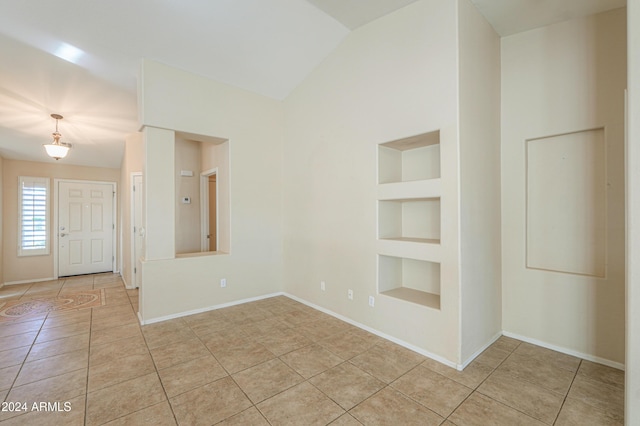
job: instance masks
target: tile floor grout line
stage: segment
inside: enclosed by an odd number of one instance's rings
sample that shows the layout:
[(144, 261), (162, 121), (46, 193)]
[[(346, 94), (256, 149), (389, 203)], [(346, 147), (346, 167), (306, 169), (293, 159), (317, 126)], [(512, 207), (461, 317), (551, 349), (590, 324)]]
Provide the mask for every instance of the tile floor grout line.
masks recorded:
[[(565, 403), (568, 396), (570, 390), (577, 375), (579, 369), (582, 364), (583, 360), (578, 358), (579, 361), (578, 366), (575, 371), (572, 378), (571, 383), (563, 397), (562, 403), (559, 408), (554, 419), (553, 423), (550, 425), (555, 425)], [(519, 378), (516, 376), (512, 376), (511, 374), (505, 373), (511, 377), (521, 380), (535, 386), (539, 387), (552, 394), (560, 395), (560, 393), (553, 390), (547, 388), (524, 378)], [(520, 342), (514, 349), (508, 357), (504, 359), (494, 371), (506, 361), (511, 355), (515, 353), (516, 349), (521, 346), (522, 342)], [(527, 415), (529, 415), (514, 407), (508, 406)], [(483, 395), (491, 399), (495, 399), (487, 395), (480, 393)], [(529, 358), (536, 358), (526, 355), (520, 355)], [(542, 420), (536, 419), (543, 423), (545, 423)]]
[[(227, 376), (222, 377), (213, 381), (194, 388), (188, 390), (180, 394), (174, 396), (174, 397), (186, 393), (195, 389), (203, 387), (209, 384), (214, 383), (228, 376), (233, 382), (240, 390), (251, 404), (251, 406), (242, 411), (245, 411), (252, 407), (258, 408), (256, 406), (243, 389), (239, 385), (233, 377), (231, 373), (225, 368), (215, 356), (213, 352), (209, 348), (193, 330), (189, 324), (185, 322), (185, 324), (189, 329), (204, 346), (210, 354), (227, 374)], [(235, 415), (240, 413), (236, 413), (216, 423), (220, 423)], [(174, 412), (174, 417), (177, 424), (179, 424), (176, 417)], [(173, 408), (170, 402), (169, 403), (173, 413)], [(262, 413), (258, 410), (262, 414)]]
[[(349, 410), (346, 410), (332, 398), (311, 382), (314, 378), (332, 369), (348, 363), (352, 366), (361, 370), (366, 374), (379, 380), (369, 372), (363, 370), (352, 362), (353, 359), (375, 347), (379, 347), (386, 342), (380, 341), (368, 347), (363, 351), (358, 354), (345, 359), (327, 347), (318, 344), (318, 340), (314, 340), (307, 343), (301, 347), (290, 350), (282, 354), (277, 355), (270, 350), (260, 341), (260, 337), (278, 329), (269, 329), (265, 331), (261, 331), (251, 325), (256, 324), (255, 319), (247, 323), (243, 324), (244, 320), (242, 315), (238, 316), (235, 310), (233, 315), (221, 316), (225, 319), (235, 318), (235, 322), (232, 321), (226, 326), (235, 331), (241, 332), (242, 336), (249, 341), (258, 343), (275, 357), (255, 365), (250, 366), (232, 374), (219, 362), (212, 349), (205, 345), (203, 338), (194, 332), (193, 328), (188, 322), (183, 320), (183, 323), (196, 338), (199, 343), (205, 346), (207, 354), (211, 356), (216, 361), (231, 380), (243, 393), (248, 400), (250, 404), (247, 408), (231, 415), (224, 419), (216, 420), (216, 424), (219, 422), (223, 422), (228, 419), (246, 411), (253, 409), (257, 411), (267, 424), (273, 424), (258, 407), (258, 404), (268, 400), (282, 393), (287, 391), (296, 386), (307, 383), (314, 389), (324, 396), (327, 400), (334, 402), (344, 412), (330, 422), (335, 421), (346, 413), (351, 416), (351, 420), (355, 419), (357, 423), (362, 423), (352, 415), (352, 411), (357, 407), (384, 391), (392, 391), (396, 392), (407, 400), (439, 415), (438, 413), (414, 399), (409, 395), (407, 395), (400, 390), (395, 388), (393, 384), (403, 377), (420, 367), (423, 366), (431, 371), (435, 374), (445, 377), (450, 380), (453, 380), (446, 376), (426, 366), (424, 362), (420, 362), (408, 370), (404, 372), (398, 377), (388, 383), (382, 381), (383, 387), (365, 398)], [(291, 353), (308, 347), (315, 344), (319, 345), (318, 347), (338, 357), (342, 361), (336, 365), (327, 368), (323, 367), (323, 370), (307, 378), (303, 376), (300, 382), (293, 385), (257, 403), (253, 402), (235, 380), (233, 374), (237, 374), (270, 361), (277, 359), (300, 376), (300, 374), (282, 359), (282, 358)], [(444, 422), (448, 421), (454, 423), (450, 419), (451, 415), (457, 411), (464, 404), (475, 394), (479, 394), (475, 397), (482, 397), (499, 404), (509, 409), (510, 411), (520, 413), (517, 415), (522, 415), (536, 420), (536, 418), (518, 409), (511, 406), (512, 404), (504, 403), (479, 391), (479, 388), (488, 380), (493, 377), (497, 380), (496, 374), (498, 370), (515, 352), (521, 344), (519, 341), (513, 350), (508, 350), (509, 354), (493, 368), (490, 371), (484, 379), (480, 380), (476, 386), (471, 391), (451, 412), (447, 417), (442, 416)], [(15, 386), (19, 374), (27, 363), (27, 359), (35, 347), (37, 338), (41, 335), (45, 325), (50, 318), (50, 311), (42, 319), (34, 338), (29, 346), (25, 356), (20, 364), (20, 368), (10, 388), (5, 397), (6, 399)], [(580, 360), (578, 367), (574, 372), (571, 382), (558, 411), (553, 424), (557, 423), (561, 412), (568, 398), (569, 393), (574, 385), (583, 362), (584, 361)], [(305, 329), (316, 332), (313, 324), (324, 319), (319, 317), (312, 321), (296, 324), (287, 324), (286, 330), (294, 330), (298, 332)], [(89, 355), (87, 359), (88, 366), (90, 364), (91, 340), (92, 332), (94, 331), (92, 327), (96, 318), (97, 311), (91, 310), (89, 325)], [(88, 409), (89, 379), (89, 367), (87, 367), (87, 381), (85, 387), (85, 406), (84, 419), (86, 425), (89, 417)], [(147, 337), (143, 332), (142, 334), (144, 345), (147, 353), (151, 355), (151, 351), (148, 346)], [(145, 407), (119, 416), (118, 419), (131, 415), (149, 407)], [(129, 307), (136, 311), (130, 295), (126, 298)], [(151, 356), (157, 378), (161, 378), (157, 365)], [(178, 420), (170, 402), (168, 402), (174, 422)], [(161, 379), (160, 380), (167, 402), (170, 401)], [(110, 294), (120, 300), (121, 298), (119, 292), (114, 291)], [(332, 334), (325, 337), (325, 339), (329, 339), (339, 334), (332, 332)], [(64, 291), (65, 283), (59, 288), (58, 295)], [(277, 316), (275, 313), (270, 312), (266, 319)], [(178, 364), (184, 363), (181, 357), (177, 357)], [(120, 305), (120, 301), (115, 303), (114, 307), (121, 306), (125, 306), (125, 304)], [(229, 338), (222, 338), (221, 343), (229, 340)], [(454, 381), (462, 386), (469, 387), (455, 380)], [(139, 323), (136, 322), (138, 329), (142, 329)], [(197, 386), (185, 392), (202, 387)], [(206, 333), (204, 337), (217, 331), (213, 331), (210, 333)], [(109, 284), (101, 283), (100, 286), (110, 285)], [(208, 383), (212, 383), (221, 379), (218, 379)], [(257, 307), (266, 305), (253, 305)], [(550, 365), (555, 365), (552, 360)], [(107, 288), (118, 287), (116, 285)], [(486, 370), (481, 373), (485, 374)], [(276, 305), (271, 305), (275, 308)], [(212, 346), (213, 350), (216, 347)], [(149, 405), (150, 407), (156, 404)], [(533, 359), (538, 358), (534, 356)], [(168, 421), (169, 416), (166, 417)], [(532, 383), (527, 380), (525, 381)]]
[[(9, 388), (8, 389), (6, 394), (2, 402), (6, 402), (9, 396), (13, 390), (15, 386), (16, 381), (23, 369), (27, 359), (34, 345), (47, 317), (48, 317), (48, 312), (42, 321), (42, 323), (32, 342), (29, 346), (29, 350), (20, 364), (20, 367)], [(28, 412), (24, 412), (23, 414), (16, 416), (11, 417), (8, 419), (15, 418), (28, 414)]]
[[(287, 391), (294, 387), (306, 382), (307, 383), (312, 386), (328, 398), (335, 403), (347, 413), (347, 411), (329, 396), (310, 382), (310, 379), (322, 373), (321, 372), (307, 379), (295, 370), (281, 358), (286, 355), (293, 352), (314, 345), (313, 341), (298, 348), (293, 349), (280, 355), (277, 355), (271, 351), (265, 346), (257, 340), (257, 339), (247, 335), (247, 338), (260, 344), (275, 357), (265, 361), (238, 371), (232, 374), (230, 373), (223, 367), (227, 372), (238, 388), (244, 393), (248, 400), (268, 423), (271, 424), (262, 412), (257, 405), (263, 402)], [(255, 404), (251, 399), (237, 382), (233, 376), (233, 374), (237, 374), (252, 368), (266, 363), (275, 359), (277, 359), (303, 379), (302, 381), (279, 391), (265, 399)], [(205, 345), (211, 354), (215, 359), (215, 356), (207, 346)], [(297, 327), (287, 327), (287, 329), (294, 329)], [(341, 364), (348, 361), (346, 359)], [(274, 315), (271, 312), (270, 315)], [(335, 421), (336, 419), (331, 420)]]
[[(258, 407), (258, 404), (253, 402), (253, 401), (237, 382), (233, 376), (223, 365), (218, 359), (210, 348), (202, 341), (201, 337), (197, 335), (188, 323), (186, 323), (187, 327), (193, 332), (196, 337), (205, 347), (210, 354), (227, 374), (228, 376), (240, 390), (251, 404), (251, 406), (241, 412), (246, 411), (251, 408), (255, 408), (262, 417), (266, 420), (269, 425), (273, 425), (266, 417)], [(260, 365), (270, 361), (274, 359), (279, 359), (279, 357), (270, 351), (275, 358), (270, 359), (263, 362), (255, 365), (255, 366)], [(220, 423), (240, 413), (235, 413), (235, 414), (216, 423)], [(232, 373), (235, 374), (245, 371), (254, 366)], [(217, 381), (223, 379), (221, 378), (209, 383), (213, 383)], [(192, 389), (184, 392), (185, 393), (197, 388)], [(286, 389), (287, 390), (294, 386), (292, 386)], [(221, 314), (225, 317), (224, 313)], [(270, 397), (275, 396), (274, 394)], [(212, 335), (215, 331), (211, 333)], [(206, 384), (202, 386), (206, 386)]]
[[(161, 386), (168, 406), (177, 425), (178, 424), (177, 420), (164, 385), (160, 377), (159, 371), (151, 353), (151, 351), (147, 343), (146, 337), (142, 331), (143, 326), (139, 324), (136, 319), (136, 322), (139, 326), (144, 343), (154, 368), (155, 373)], [(110, 420), (106, 423), (119, 419), (144, 410), (148, 408), (161, 403), (161, 402), (146, 406), (139, 409), (122, 415), (116, 418)], [(127, 379), (115, 384), (111, 385), (114, 386), (129, 380), (134, 380), (142, 376)], [(135, 310), (129, 298), (129, 303), (131, 308)], [(117, 306), (123, 306), (121, 305), (114, 305)], [(110, 386), (103, 388), (102, 389), (110, 387)]]
[[(534, 417), (518, 408), (512, 406), (498, 400), (491, 396), (487, 395), (483, 393), (478, 390), (483, 383), (491, 377), (497, 370), (510, 356), (514, 354), (516, 349), (520, 346), (520, 342), (514, 349), (509, 356), (506, 357), (474, 390), (473, 393), (477, 393), (496, 402), (521, 413), (542, 423), (546, 423), (545, 422), (535, 417)], [(556, 416), (553, 423), (550, 425), (554, 425), (565, 401), (571, 386), (571, 384), (565, 396)], [(529, 381), (530, 380), (520, 379), (533, 385), (541, 387), (541, 386)], [(557, 393), (549, 389), (542, 387), (544, 389), (548, 392)], [(577, 373), (577, 369), (572, 380), (572, 385)], [(583, 362), (581, 359), (579, 365)], [(509, 373), (505, 373), (512, 377)]]
[(507, 404), (506, 403), (494, 398), (495, 397), (490, 396), (476, 390), (475, 389), (474, 393), (478, 393), (484, 397), (489, 399), (499, 404), (516, 411), (531, 419), (535, 420), (541, 423), (546, 424), (545, 422), (525, 412), (520, 409)]
[[(16, 382), (22, 370), (27, 363), (27, 359), (31, 353), (38, 339), (51, 312), (52, 311), (47, 311), (42, 319), (42, 323), (38, 329), (34, 338), (30, 345), (24, 345), (30, 347), (26, 354), (24, 358), (20, 364), (20, 367), (10, 386), (4, 399), (5, 402), (13, 390), (16, 386)], [(21, 295), (20, 300), (28, 290), (36, 284), (33, 284)], [(39, 380), (33, 381), (35, 382), (24, 383), (18, 387), (29, 384), (38, 382)], [(21, 324), (28, 321), (22, 321), (15, 324)], [(16, 418), (21, 416), (19, 415), (10, 418)], [(20, 415), (25, 415), (29, 413), (26, 412)], [(57, 377), (61, 375), (60, 373), (58, 376), (51, 376), (53, 377)], [(41, 321), (39, 320), (33, 320), (36, 321)]]
[[(431, 408), (425, 405), (420, 401), (405, 393), (401, 390), (391, 385), (396, 382), (401, 378), (413, 371), (421, 367), (426, 368), (428, 367), (422, 367), (423, 362), (420, 363), (403, 374), (388, 384), (387, 386), (398, 392), (406, 397), (412, 401), (416, 402), (416, 403), (434, 413), (443, 419), (443, 423), (446, 422), (448, 416), (446, 417), (441, 415), (437, 412)], [(434, 373), (446, 379), (448, 379), (447, 377), (439, 373), (434, 371)], [(449, 415), (454, 412), (452, 411)], [(466, 386), (461, 384), (462, 386)]]
[(89, 387), (90, 359), (91, 351), (91, 343), (94, 307), (92, 307), (90, 312), (89, 331), (88, 347), (87, 366), (86, 380), (85, 389), (85, 399), (84, 420), (83, 424), (86, 425), (88, 420), (88, 416), (89, 406), (88, 405)]
[[(497, 370), (515, 351), (520, 344), (519, 342), (514, 349), (510, 351), (509, 355), (505, 359), (500, 362), (497, 367), (493, 368), (490, 374), (489, 374), (476, 386), (473, 388), (469, 388), (472, 390), (451, 412), (445, 419), (445, 422), (450, 420), (449, 419), (458, 409), (461, 406), (476, 392), (484, 396), (484, 394), (476, 391), (490, 376), (494, 374)], [(467, 385), (457, 382), (465, 387)], [(441, 373), (435, 372), (439, 375)]]
[(560, 413), (565, 404), (570, 392), (579, 370), (582, 365), (583, 361), (581, 358), (579, 364), (578, 362), (578, 366), (576, 369), (570, 384), (563, 399), (557, 414), (552, 424), (553, 425), (555, 425), (560, 415)]
[(370, 395), (350, 409), (346, 411), (348, 413), (357, 420), (361, 423), (360, 421), (355, 415), (351, 414), (351, 411), (358, 407), (360, 405), (371, 399), (380, 393), (388, 387), (389, 385), (385, 383), (386, 384), (382, 388)]
[(15, 386), (16, 382), (22, 371), (24, 367), (27, 362), (27, 359), (32, 350), (39, 335), (42, 330), (47, 317), (48, 317), (49, 313), (47, 313), (42, 321), (42, 323), (39, 328), (32, 342), (29, 346), (29, 349), (25, 357), (20, 365), (18, 372), (14, 378), (5, 398), (6, 399), (11, 392)]

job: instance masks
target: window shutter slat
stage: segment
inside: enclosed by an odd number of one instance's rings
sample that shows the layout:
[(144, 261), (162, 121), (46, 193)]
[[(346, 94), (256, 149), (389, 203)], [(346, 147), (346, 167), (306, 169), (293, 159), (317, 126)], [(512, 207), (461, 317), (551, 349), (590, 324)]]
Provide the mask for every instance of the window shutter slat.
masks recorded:
[(46, 254), (44, 253), (36, 253), (36, 250), (48, 249), (47, 209), (48, 203), (48, 179), (42, 178), (20, 177), (20, 227), (21, 231), (20, 240), (20, 249), (23, 254)]

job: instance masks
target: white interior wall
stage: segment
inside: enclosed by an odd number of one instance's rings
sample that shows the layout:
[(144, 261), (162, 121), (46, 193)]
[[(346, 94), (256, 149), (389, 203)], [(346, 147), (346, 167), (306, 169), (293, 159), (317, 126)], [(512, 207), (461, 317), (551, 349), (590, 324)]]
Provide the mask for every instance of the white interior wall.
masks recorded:
[[(142, 122), (168, 144), (173, 132), (164, 128), (229, 139), (231, 152), (231, 234), (242, 247), (240, 256), (210, 256), (170, 258), (145, 262), (146, 318), (152, 320), (208, 306), (213, 302), (224, 303), (277, 290), (281, 269), (278, 243), (281, 230), (284, 236), (284, 288), (292, 294), (402, 340), (453, 363), (461, 363), (495, 332), (501, 310), (495, 305), (500, 293), (499, 234), (494, 222), (500, 215), (485, 208), (499, 203), (494, 184), (499, 175), (496, 159), (495, 131), (499, 118), (482, 100), (496, 104), (495, 36), (465, 1), (459, 7), (462, 29), (456, 26), (456, 8), (448, 2), (432, 0), (419, 2), (355, 31), (284, 103), (285, 123), (277, 102), (145, 60), (142, 89)], [(441, 310), (430, 309), (379, 295), (374, 309), (367, 307), (367, 295), (376, 295), (376, 158), (377, 144), (437, 129), (442, 131), (441, 151), (444, 193), (457, 194), (457, 179), (447, 179), (446, 173), (458, 174), (458, 158), (469, 167), (461, 175), (462, 252), (471, 263), (463, 268), (463, 312), (470, 313), (459, 337), (460, 289), (445, 279)], [(550, 86), (535, 77), (532, 81), (561, 93), (567, 76), (588, 68), (590, 42), (600, 54), (613, 41), (620, 42), (615, 12), (607, 19), (585, 18), (588, 24), (571, 22), (554, 35), (554, 28), (542, 29), (544, 36), (531, 32), (509, 38), (503, 45), (503, 62), (515, 67), (528, 54), (548, 65), (567, 55), (561, 49), (579, 50), (578, 61), (567, 64), (558, 84), (552, 77)], [(533, 66), (522, 73), (511, 70), (502, 88), (515, 89), (510, 96), (503, 96), (517, 112), (502, 134), (521, 127), (524, 117), (531, 117), (542, 128), (610, 121), (599, 119), (611, 111), (613, 137), (619, 130), (615, 105), (576, 113), (574, 103), (583, 106), (583, 86), (562, 94), (560, 107), (552, 90), (550, 94), (521, 79), (541, 71)], [(552, 322), (540, 327), (537, 321), (525, 321), (516, 313), (531, 294), (521, 295), (517, 284), (504, 290), (504, 327), (515, 334), (605, 360), (616, 358), (600, 351), (607, 342), (583, 347), (584, 333), (577, 339), (561, 334), (572, 328), (585, 331), (579, 320), (593, 295), (593, 284), (579, 277), (592, 294), (556, 292), (567, 305), (552, 306)], [(501, 242), (511, 248), (520, 237), (525, 224), (515, 224), (514, 214), (523, 211), (521, 205), (512, 212), (502, 209), (506, 236)], [(504, 186), (509, 179), (521, 180), (521, 153), (503, 149)], [(503, 270), (513, 280), (537, 281), (507, 253)], [(597, 62), (606, 76), (620, 69), (619, 49), (612, 49), (609, 59)], [(458, 221), (456, 214), (443, 218), (443, 233), (456, 242)], [(576, 279), (549, 275), (544, 285), (576, 287)], [(460, 72), (461, 96), (456, 89), (456, 72), (466, 63), (481, 67), (478, 75)], [(455, 243), (442, 252), (454, 270), (458, 268), (458, 248)], [(461, 101), (461, 154), (457, 150), (456, 98)], [(547, 300), (534, 292), (533, 316), (548, 309)], [(611, 321), (599, 319), (591, 324), (599, 335), (617, 320), (615, 313)], [(264, 284), (245, 266), (258, 264), (270, 279)], [(242, 286), (220, 291), (217, 280), (230, 277)], [(539, 46), (549, 30), (559, 41), (546, 50)], [(619, 287), (604, 297), (612, 308), (620, 304)], [(282, 157), (264, 147), (278, 147), (282, 129), (286, 132)], [(167, 146), (152, 150), (168, 168)], [(480, 202), (488, 230), (473, 216)], [(597, 80), (598, 97), (607, 93), (611, 87)], [(441, 274), (457, 282), (456, 272), (445, 267)], [(456, 58), (456, 27), (460, 32), (460, 58)], [(617, 245), (620, 229), (612, 228), (609, 235)], [(617, 204), (610, 210), (609, 223), (616, 222)], [(489, 251), (483, 260), (472, 257), (485, 248)], [(619, 149), (613, 148), (609, 159), (620, 160)], [(253, 226), (241, 233), (237, 220)], [(477, 43), (481, 43), (489, 57), (480, 57)], [(284, 214), (284, 225), (275, 218), (280, 208)], [(623, 253), (609, 244), (609, 256)], [(347, 300), (347, 289), (354, 289), (354, 301)], [(594, 84), (590, 75), (577, 84)], [(458, 212), (456, 195), (449, 208)], [(506, 188), (501, 196), (508, 198), (515, 195)], [(555, 327), (567, 318), (572, 326)], [(484, 303), (473, 303), (473, 295), (479, 295)], [(326, 281), (326, 291), (320, 291), (319, 281)], [(537, 105), (553, 105), (549, 113)], [(611, 176), (618, 189), (620, 176)], [(616, 282), (616, 269), (607, 279)], [(485, 231), (480, 239), (473, 236), (476, 231)], [(594, 37), (585, 43), (584, 31)], [(544, 51), (550, 49), (552, 58), (545, 58)], [(557, 113), (569, 110), (569, 118)], [(169, 106), (162, 99), (176, 100)], [(253, 186), (253, 179), (265, 184)], [(283, 177), (272, 170), (283, 170)]]
[(626, 310), (627, 314), (626, 335), (625, 421), (627, 425), (635, 425), (640, 424), (640, 148), (638, 144), (640, 137), (640, 0), (628, 0), (628, 14), (628, 87), (627, 128), (626, 148), (627, 230), (627, 250), (626, 254), (627, 266), (626, 288), (627, 292)]
[[(144, 253), (145, 261), (154, 261), (164, 259), (174, 259), (175, 253), (175, 131), (148, 126), (143, 128), (144, 146), (144, 169), (143, 173), (144, 199), (144, 210), (143, 219), (145, 230)], [(144, 279), (144, 264), (143, 266), (143, 281)]]
[[(146, 248), (141, 291), (141, 313), (145, 323), (236, 301), (282, 291), (282, 139), (283, 125), (282, 106), (280, 102), (151, 61), (145, 59), (142, 66), (140, 80), (141, 125), (145, 136), (146, 160), (145, 168)], [(174, 148), (176, 131), (190, 134), (229, 140), (229, 197), (231, 252), (227, 254), (200, 254), (175, 256), (175, 169)], [(220, 288), (220, 278), (227, 278), (227, 288)]]
[(468, 0), (459, 0), (458, 27), (459, 37), (460, 179), (461, 297), (461, 359), (465, 362), (469, 360), (500, 334), (502, 329), (501, 288), (500, 156), (500, 38), (490, 25)]
[[(284, 192), (285, 290), (291, 294), (403, 341), (455, 364), (459, 362), (459, 302), (457, 256), (457, 87), (456, 4), (447, 0), (427, 0), (414, 3), (352, 32), (334, 52), (285, 100)], [(443, 217), (441, 227), (442, 237), (451, 243), (441, 245), (442, 262), (441, 310), (434, 309), (386, 296), (377, 293), (377, 222), (378, 144), (420, 134), (441, 129), (442, 192), (448, 194), (442, 200)], [(374, 309), (368, 306), (368, 296), (376, 296)], [(355, 293), (352, 301), (347, 298), (349, 288)], [(326, 281), (326, 290), (321, 292), (320, 281)]]
[[(617, 366), (624, 364), (624, 160), (623, 145), (624, 93), (626, 77), (626, 21), (624, 8), (569, 21), (507, 37), (502, 39), (502, 235), (503, 329), (512, 335)], [(606, 274), (604, 278), (573, 273), (568, 265), (562, 267), (563, 271), (527, 268), (527, 237), (527, 215), (542, 216), (542, 211), (527, 209), (527, 140), (605, 127), (606, 151), (593, 161), (605, 162), (606, 182), (598, 181), (592, 185), (606, 185), (606, 198), (598, 200), (606, 205), (606, 220), (602, 221), (606, 234)], [(562, 235), (569, 248), (563, 253), (569, 265), (572, 256), (582, 252), (583, 238), (573, 238), (568, 230), (549, 228), (549, 235)], [(588, 194), (574, 190), (567, 198), (566, 205), (550, 207), (572, 209), (571, 214), (581, 218), (586, 214), (572, 198), (583, 200)], [(567, 154), (582, 158), (575, 161), (585, 161), (584, 150), (578, 145)], [(568, 180), (559, 179), (554, 185), (573, 185)], [(585, 232), (598, 233), (600, 229), (588, 228)], [(545, 178), (539, 174), (528, 178), (539, 179)], [(583, 170), (593, 169), (585, 164)]]

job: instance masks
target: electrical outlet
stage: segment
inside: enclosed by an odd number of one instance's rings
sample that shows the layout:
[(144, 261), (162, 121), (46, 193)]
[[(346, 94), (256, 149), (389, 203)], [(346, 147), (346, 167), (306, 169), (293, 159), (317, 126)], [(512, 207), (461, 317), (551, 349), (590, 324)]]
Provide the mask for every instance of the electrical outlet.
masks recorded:
[(374, 296), (369, 296), (369, 305), (370, 307), (374, 307), (375, 303), (375, 299)]
[(221, 288), (225, 288), (227, 284), (227, 282), (226, 278), (224, 278), (220, 280), (220, 286)]
[(349, 300), (353, 300), (353, 291), (354, 290), (350, 289), (349, 288), (347, 296)]
[(321, 281), (320, 283), (320, 287), (322, 291), (325, 291), (326, 290), (325, 281)]

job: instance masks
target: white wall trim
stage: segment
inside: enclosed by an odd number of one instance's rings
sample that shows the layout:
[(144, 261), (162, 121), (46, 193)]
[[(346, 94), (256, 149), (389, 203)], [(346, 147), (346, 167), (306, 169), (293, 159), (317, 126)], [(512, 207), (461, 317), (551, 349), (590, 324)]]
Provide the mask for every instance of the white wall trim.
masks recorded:
[(55, 277), (48, 277), (50, 278), (31, 279), (16, 281), (6, 282), (2, 285), (15, 285), (28, 283), (32, 283), (50, 281), (54, 281), (58, 279)]
[(278, 292), (270, 294), (235, 301), (198, 309), (160, 317), (152, 318), (144, 321), (138, 312), (138, 317), (141, 325), (147, 325), (159, 322), (182, 317), (201, 313), (242, 304), (265, 299), (278, 296), (285, 296), (312, 308), (332, 316), (384, 339), (390, 341), (443, 364), (461, 371), (464, 366), (452, 362), (444, 358), (415, 346), (411, 344), (379, 331), (329, 310), (285, 292)]
[(467, 367), (471, 362), (487, 349), (494, 343), (503, 335), (502, 330), (493, 336), (487, 343), (476, 351), (461, 364), (458, 369), (460, 371)]
[(147, 325), (168, 320), (215, 310), (247, 303), (284, 295), (286, 295), (280, 292), (249, 298), (239, 300), (197, 309), (159, 317), (143, 320), (139, 312), (138, 314), (141, 325)]
[(123, 282), (126, 289), (135, 289), (135, 287), (130, 287), (130, 286), (127, 281), (125, 277), (121, 272), (120, 275), (120, 276)]
[(461, 372), (465, 368), (484, 351), (499, 339), (502, 335), (545, 348), (624, 371), (624, 365), (620, 363), (547, 343), (542, 341), (506, 331), (499, 332), (492, 337), (489, 342), (475, 352), (461, 364), (457, 364), (446, 359), (409, 343), (367, 326), (351, 319), (286, 292), (279, 292), (225, 303), (165, 316), (154, 318), (144, 321), (138, 311), (138, 318), (141, 325), (147, 325), (168, 320), (215, 310), (279, 296), (284, 296), (364, 330), (384, 339), (390, 341), (410, 350)]
[(327, 314), (373, 334), (386, 340), (390, 341), (406, 348), (426, 357), (434, 360), (455, 369), (462, 371), (463, 366), (452, 362), (440, 356), (424, 350), (409, 343), (379, 331), (329, 310), (299, 298), (288, 293), (281, 293), (284, 295), (303, 304)]
[(625, 369), (624, 364), (602, 358), (559, 346), (547, 343), (546, 342), (531, 338), (514, 333), (503, 331), (504, 336), (512, 338), (538, 346), (583, 359), (589, 361), (604, 365), (624, 371)]

